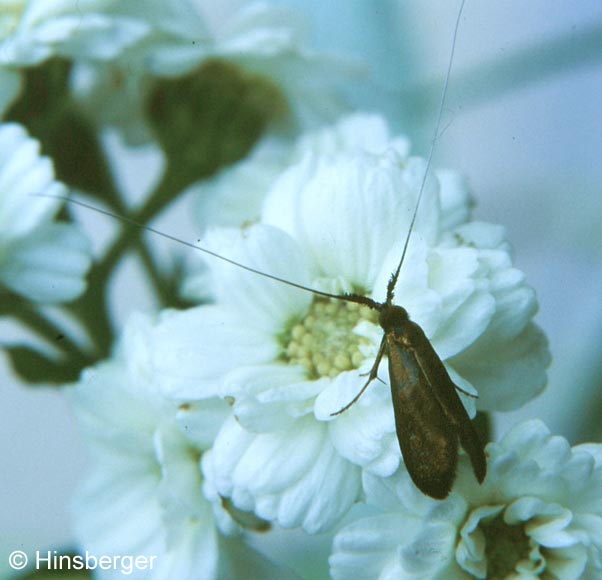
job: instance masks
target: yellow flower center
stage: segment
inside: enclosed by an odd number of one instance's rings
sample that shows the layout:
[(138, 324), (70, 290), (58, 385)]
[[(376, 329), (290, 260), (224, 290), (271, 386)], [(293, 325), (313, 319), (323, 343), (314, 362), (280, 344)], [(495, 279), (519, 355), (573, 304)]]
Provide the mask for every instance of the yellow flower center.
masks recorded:
[(308, 378), (315, 379), (327, 376), (332, 378), (344, 371), (356, 369), (361, 365), (365, 358), (361, 351), (361, 346), (369, 343), (366, 339), (355, 334), (353, 330), (361, 320), (377, 323), (377, 313), (362, 305), (338, 300), (329, 300), (316, 297), (303, 319), (294, 323), (282, 336), (281, 341), (283, 348), (283, 360), (288, 363), (301, 365), (307, 369)]

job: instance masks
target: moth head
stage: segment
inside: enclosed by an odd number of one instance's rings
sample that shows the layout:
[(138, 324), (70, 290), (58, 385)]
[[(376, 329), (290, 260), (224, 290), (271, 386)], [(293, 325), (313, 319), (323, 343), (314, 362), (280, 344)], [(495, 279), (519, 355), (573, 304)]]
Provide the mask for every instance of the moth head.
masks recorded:
[(379, 314), (379, 323), (386, 333), (389, 330), (409, 322), (409, 316), (406, 310), (402, 307), (385, 303)]

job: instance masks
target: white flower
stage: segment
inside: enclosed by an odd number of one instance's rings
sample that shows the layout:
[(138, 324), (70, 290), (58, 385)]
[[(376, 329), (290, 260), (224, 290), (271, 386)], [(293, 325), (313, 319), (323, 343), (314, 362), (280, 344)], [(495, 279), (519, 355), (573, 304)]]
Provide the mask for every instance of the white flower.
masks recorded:
[[(334, 155), (341, 153), (366, 152), (379, 154), (393, 147), (404, 159), (409, 155), (410, 143), (404, 136), (392, 136), (385, 120), (379, 114), (357, 113), (340, 118), (336, 124), (305, 133), (294, 142), (269, 135), (258, 143), (249, 156), (230, 167), (224, 169), (211, 179), (201, 182), (189, 191), (196, 196), (195, 218), (199, 228), (203, 233), (210, 226), (245, 226), (259, 221), (263, 203), (267, 193), (281, 173), (289, 166), (300, 161), (307, 154)], [(199, 255), (190, 255), (188, 276), (184, 280), (181, 292), (189, 301), (207, 301), (209, 282), (205, 264), (199, 261)], [(464, 208), (468, 207), (468, 195), (466, 187), (447, 187), (462, 194), (457, 204)], [(450, 183), (458, 177), (449, 176)]]
[(73, 58), (112, 59), (125, 47), (139, 40), (148, 29), (141, 20), (121, 16), (117, 17), (110, 14), (110, 9), (118, 0), (17, 0), (2, 8), (0, 40), (0, 64), (13, 67), (37, 64), (52, 56), (57, 55)]
[(37, 141), (29, 137), (21, 126), (12, 124), (0, 124), (0, 284), (34, 301), (50, 303), (72, 300), (81, 294), (85, 288), (85, 275), (90, 265), (90, 243), (73, 225), (51, 221), (63, 202), (55, 197), (42, 197), (34, 194), (61, 196), (66, 194), (65, 187), (54, 179), (53, 163), (47, 158), (40, 155), (40, 146)]
[(392, 137), (384, 119), (377, 114), (357, 113), (343, 117), (336, 124), (303, 134), (295, 143), (269, 136), (259, 142), (249, 156), (232, 166), (221, 171), (214, 178), (198, 184), (198, 200), (195, 215), (198, 224), (203, 231), (209, 226), (240, 226), (258, 221), (265, 196), (279, 175), (289, 166), (299, 161), (307, 154), (334, 155), (341, 153), (362, 151), (379, 154), (393, 146), (404, 159), (409, 152), (409, 142), (405, 137)]
[(491, 443), (487, 448), (489, 465), (487, 477), (482, 485), (478, 485), (465, 458), (461, 459), (457, 483), (451, 496), (443, 502), (437, 502), (422, 495), (413, 487), (406, 472), (386, 480), (366, 475), (364, 481), (367, 501), (375, 507), (374, 514), (359, 519), (341, 530), (335, 538), (330, 564), (333, 578), (466, 580), (491, 578), (525, 580), (595, 580), (602, 576), (602, 446), (591, 444), (572, 448), (564, 438), (553, 436), (540, 421), (528, 421), (513, 428), (500, 443)]
[(148, 27), (140, 20), (109, 14), (108, 9), (118, 0), (17, 0), (7, 3), (3, 1), (0, 16), (0, 77), (4, 83), (10, 83), (12, 89), (0, 95), (0, 113), (16, 95), (19, 82), (18, 68), (38, 64), (55, 55), (71, 58), (89, 58), (95, 60), (106, 60), (114, 58), (125, 47), (135, 43), (147, 33)]
[[(235, 419), (226, 422), (202, 466), (214, 476), (217, 489), (237, 506), (288, 527), (301, 525), (312, 533), (334, 525), (360, 496), (360, 480), (363, 469), (384, 477), (394, 472), (400, 460), (385, 363), (379, 372), (383, 382), (374, 381), (360, 401), (343, 414), (332, 417), (359, 393), (383, 335), (372, 313), (343, 302), (326, 302), (309, 294), (217, 261), (209, 262), (215, 303), (178, 313), (159, 329), (154, 360), (167, 394), (193, 399), (207, 389), (233, 399)], [(460, 223), (459, 192), (449, 186), (440, 190), (437, 178), (430, 178), (396, 291), (396, 299), (424, 329), (458, 387), (479, 395), (478, 407), (493, 411), (499, 398), (505, 408), (513, 407), (536, 395), (544, 385), (548, 358), (545, 340), (530, 320), (536, 309), (533, 291), (524, 284), (524, 276), (512, 267), (502, 228), (477, 222)], [(380, 154), (354, 153), (306, 157), (279, 176), (268, 194), (259, 224), (241, 231), (213, 230), (203, 244), (236, 261), (287, 280), (331, 292), (355, 291), (383, 301), (388, 278), (396, 265), (412, 215), (425, 165), (421, 159), (406, 159), (392, 149)], [(479, 353), (478, 370), (490, 364), (493, 372), (482, 382), (471, 384), (469, 348)], [(504, 378), (504, 367), (520, 376), (520, 391), (509, 387)], [(508, 352), (519, 353), (525, 364), (515, 371)], [(474, 415), (475, 399), (465, 398), (466, 407)]]
[[(229, 576), (224, 571), (240, 565), (241, 557), (251, 572), (271, 570), (272, 566), (235, 538), (226, 541), (226, 536), (237, 536), (239, 528), (222, 507), (218, 497), (206, 499), (199, 467), (199, 459), (212, 442), (221, 424), (230, 411), (226, 403), (213, 397), (190, 405), (166, 400), (152, 378), (149, 345), (152, 339), (154, 321), (149, 317), (135, 314), (128, 322), (113, 358), (86, 371), (77, 385), (66, 389), (90, 449), (91, 469), (75, 501), (73, 512), (76, 532), (81, 548), (95, 555), (122, 554), (156, 556), (152, 571), (147, 570), (136, 577), (162, 579), (171, 578), (198, 580)], [(107, 571), (106, 577), (121, 574)]]
[(344, 108), (336, 95), (336, 83), (341, 82), (352, 73), (350, 65), (334, 58), (315, 53), (308, 49), (304, 28), (297, 15), (288, 9), (259, 2), (223, 4), (190, 0), (159, 1), (132, 2), (120, 11), (138, 20), (144, 20), (152, 32), (141, 42), (112, 63), (82, 63), (76, 67), (72, 85), (83, 104), (98, 119), (126, 130), (126, 137), (135, 143), (150, 138), (142, 120), (143, 103), (146, 99), (151, 79), (183, 77), (209, 60), (226, 60), (247, 72), (259, 75), (280, 90), (294, 119), (302, 125), (315, 125), (340, 114)]

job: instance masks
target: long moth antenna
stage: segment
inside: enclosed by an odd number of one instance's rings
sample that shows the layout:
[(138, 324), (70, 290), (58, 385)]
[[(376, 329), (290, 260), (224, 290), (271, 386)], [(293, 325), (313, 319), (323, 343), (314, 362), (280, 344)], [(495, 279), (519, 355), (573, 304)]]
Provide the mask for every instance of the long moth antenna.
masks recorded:
[(442, 121), (442, 117), (445, 103), (447, 97), (448, 89), (457, 41), (458, 34), (461, 18), (466, 0), (462, 0), (455, 23), (450, 54), (443, 87), (441, 94), (434, 134), (430, 146), (425, 170), (422, 179), (416, 204), (404, 244), (400, 260), (387, 286), (387, 297), (386, 301), (389, 305), (393, 299), (394, 291), (407, 251), (411, 234), (413, 230), (431, 164)]
[(169, 240), (196, 250), (244, 270), (304, 291), (310, 292), (318, 296), (362, 304), (371, 308), (378, 310), (380, 305), (376, 302), (369, 298), (353, 294), (344, 294), (338, 295), (315, 289), (262, 271), (236, 261), (204, 247), (167, 233), (128, 217), (67, 196), (62, 196), (39, 193), (33, 193), (30, 195), (60, 199), (68, 203), (74, 204), (123, 222)]

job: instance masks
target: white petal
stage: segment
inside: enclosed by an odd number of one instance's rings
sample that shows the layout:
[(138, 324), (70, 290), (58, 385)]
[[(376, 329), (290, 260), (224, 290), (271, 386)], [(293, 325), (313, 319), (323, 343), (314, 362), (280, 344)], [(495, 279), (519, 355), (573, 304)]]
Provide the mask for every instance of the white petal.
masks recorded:
[(286, 431), (255, 436), (249, 448), (237, 466), (234, 475), (234, 485), (248, 489), (255, 496), (281, 492), (293, 484), (309, 470), (319, 454), (319, 450), (325, 443), (327, 431), (324, 427), (307, 420), (299, 420)]
[(165, 393), (174, 398), (197, 399), (220, 395), (220, 381), (224, 374), (240, 365), (259, 364), (274, 360), (278, 354), (279, 347), (271, 335), (247, 326), (237, 313), (219, 306), (202, 306), (166, 315), (153, 334), (153, 357), (155, 377)]
[[(264, 208), (263, 220), (289, 231), (315, 259), (321, 272), (342, 276), (352, 285), (365, 289), (371, 289), (382, 262), (392, 245), (401, 239), (401, 233), (407, 228), (410, 218), (407, 206), (413, 203), (415, 192), (409, 191), (399, 160), (394, 155), (374, 156), (356, 154), (337, 157), (326, 162), (317, 162), (308, 158), (285, 173), (274, 185)], [(284, 201), (275, 202), (281, 195)]]
[[(254, 440), (254, 434), (248, 432), (243, 429), (232, 415), (224, 423), (217, 436), (212, 449), (204, 454), (201, 461), (202, 472), (205, 478), (211, 481), (222, 497), (230, 497), (233, 492), (233, 473), (237, 465)], [(250, 497), (244, 504), (237, 502), (238, 507), (247, 510), (252, 509), (252, 501)]]
[[(58, 210), (62, 202), (56, 196), (65, 195), (65, 189), (63, 185), (55, 181), (52, 163), (48, 158), (40, 155), (40, 143), (29, 136), (22, 127), (14, 123), (0, 124), (0, 236), (5, 239), (19, 237), (30, 231), (39, 224), (51, 218)], [(31, 194), (44, 194), (52, 197), (44, 197)]]
[(155, 555), (162, 552), (164, 538), (162, 532), (160, 508), (157, 499), (157, 488), (158, 482), (155, 475), (149, 477), (151, 470), (136, 470), (135, 465), (128, 469), (124, 461), (122, 472), (118, 475), (114, 473), (108, 476), (100, 469), (91, 476), (77, 496), (73, 508), (73, 512), (76, 534), (85, 548), (96, 554), (126, 553), (140, 555), (144, 554)]
[[(363, 405), (360, 400), (349, 409), (336, 417), (329, 423), (329, 427), (333, 443), (340, 454), (353, 463), (380, 475), (386, 477), (392, 474), (398, 466), (400, 461), (400, 453), (395, 430), (392, 406), (388, 390), (383, 384), (380, 388), (384, 393), (382, 398), (373, 397)], [(369, 389), (376, 388), (372, 384)]]
[(265, 365), (248, 368), (243, 367), (229, 374), (225, 379), (223, 396), (235, 398), (234, 411), (235, 415), (244, 428), (255, 433), (280, 430), (289, 426), (291, 419), (311, 413), (313, 406), (313, 399), (322, 389), (322, 381), (305, 381), (305, 372), (303, 367), (283, 365)]
[[(442, 298), (438, 292), (430, 288), (430, 266), (429, 249), (424, 239), (419, 234), (414, 234), (410, 240), (401, 270), (395, 289), (395, 303), (406, 309), (412, 321), (416, 322), (423, 330), (427, 336), (432, 336), (442, 323), (444, 314)], [(392, 273), (397, 267), (402, 249), (397, 243), (389, 253), (383, 263), (371, 296), (378, 301), (385, 301), (388, 283)]]
[(181, 531), (181, 536), (178, 543), (170, 550), (160, 556), (156, 562), (156, 566), (150, 576), (150, 580), (161, 580), (165, 578), (176, 578), (184, 580), (212, 580), (216, 577), (218, 566), (218, 538), (214, 527), (205, 521), (183, 523)]
[[(360, 481), (360, 471), (354, 466), (338, 455), (337, 451), (327, 442), (320, 451), (311, 470), (294, 487), (287, 489), (279, 503), (277, 520), (285, 527), (293, 527), (300, 525), (310, 534), (326, 531), (336, 525), (359, 498), (361, 488)], [(257, 507), (258, 515), (262, 513), (260, 500)]]
[(302, 156), (308, 152), (317, 153), (321, 155), (333, 155), (345, 152), (366, 152), (380, 155), (390, 148), (394, 148), (400, 157), (404, 158), (408, 155), (410, 146), (409, 141), (403, 137), (392, 138), (388, 125), (382, 116), (372, 113), (356, 113), (344, 116), (334, 125), (325, 127), (302, 136), (297, 145), (298, 155)]
[(126, 47), (140, 40), (149, 30), (142, 20), (106, 14), (110, 2), (80, 2), (76, 4), (48, 0), (44, 2), (29, 2), (27, 8), (15, 23), (12, 33), (5, 41), (2, 50), (2, 61), (13, 65), (29, 65), (38, 63), (54, 54), (60, 54), (72, 57), (111, 58), (116, 56)]
[(455, 171), (443, 170), (438, 170), (436, 175), (440, 183), (441, 217), (441, 230), (450, 230), (462, 224), (468, 220), (470, 216), (472, 201), (468, 189), (468, 185), (464, 176)]
[(471, 345), (483, 332), (487, 327), (495, 311), (495, 299), (487, 292), (475, 292), (448, 318), (443, 321), (435, 335), (431, 337), (431, 341), (441, 359), (447, 359), (457, 354)]
[[(346, 580), (350, 578), (370, 580), (381, 578), (381, 572), (388, 562), (396, 557), (397, 546), (408, 540), (412, 533), (412, 528), (408, 521), (397, 515), (383, 515), (370, 518), (363, 518), (359, 521), (347, 526), (337, 533), (333, 543), (332, 555), (329, 559), (331, 574), (334, 579)], [(414, 522), (415, 526), (420, 522)]]
[(474, 292), (476, 288), (476, 280), (474, 279), (479, 267), (479, 261), (478, 252), (472, 248), (461, 247), (459, 248), (445, 248), (432, 250), (428, 256), (429, 272), (429, 283), (431, 288), (435, 289), (442, 298), (446, 316), (452, 315)]
[(90, 241), (72, 225), (51, 223), (37, 228), (35, 232), (25, 238), (15, 241), (5, 248), (4, 262), (0, 264), (0, 279), (4, 285), (34, 301), (45, 303), (69, 301), (78, 297), (85, 289), (86, 285), (84, 277), (91, 264)]
[[(389, 477), (383, 477), (364, 471), (362, 477), (367, 502), (371, 505), (376, 506), (384, 513), (392, 513), (398, 511), (408, 517), (412, 517), (420, 520), (425, 518), (425, 514), (430, 513), (437, 504), (435, 501), (418, 490), (405, 469), (401, 467), (395, 474)], [(448, 500), (446, 507), (448, 517), (452, 512)], [(463, 509), (458, 509), (458, 510), (461, 514)]]
[(81, 429), (89, 440), (110, 450), (116, 455), (123, 454), (142, 455), (146, 452), (148, 456), (154, 457), (152, 438), (159, 419), (159, 409), (154, 399), (156, 395), (149, 389), (145, 396), (144, 392), (138, 392), (130, 386), (136, 382), (134, 378), (129, 376), (121, 364), (110, 362), (86, 371), (78, 385), (64, 390), (74, 406)]
[(197, 216), (197, 222), (203, 230), (211, 226), (232, 226), (237, 227), (258, 221), (263, 200), (272, 184), (284, 166), (288, 150), (282, 142), (271, 139), (263, 139), (247, 158), (220, 172), (212, 179), (202, 182), (196, 187), (198, 199), (195, 210)]
[(172, 422), (166, 422), (155, 432), (155, 452), (158, 462), (161, 467), (161, 480), (158, 492), (160, 501), (163, 508), (163, 519), (166, 529), (167, 544), (168, 548), (178, 542), (174, 538), (180, 535), (180, 528), (183, 523), (191, 519), (198, 519), (203, 520), (212, 528), (211, 508), (204, 499), (201, 492), (201, 476), (197, 450), (193, 449)]
[(183, 434), (201, 450), (208, 449), (212, 444), (226, 418), (231, 414), (231, 406), (220, 398), (203, 400), (195, 403), (187, 403), (179, 407), (176, 417), (177, 422)]
[(456, 566), (450, 566), (453, 561), (453, 551), (455, 544), (457, 531), (454, 525), (447, 523), (436, 523), (424, 528), (420, 533), (416, 535), (414, 541), (401, 550), (402, 568), (405, 573), (421, 578), (429, 578), (431, 574), (439, 573), (447, 579), (452, 580), (463, 578), (464, 574), (459, 572)]
[(504, 226), (476, 221), (472, 221), (462, 225), (455, 230), (455, 234), (460, 236), (462, 244), (476, 247), (482, 249), (498, 249), (502, 248), (508, 250), (507, 234)]
[[(214, 278), (214, 290), (219, 303), (237, 312), (246, 324), (268, 331), (280, 333), (287, 322), (305, 311), (312, 298), (312, 293), (294, 288), (279, 281), (270, 280), (253, 272), (247, 272), (242, 269), (215, 259), (210, 264)], [(294, 241), (283, 232), (267, 226), (256, 226), (242, 232), (218, 230), (211, 231), (204, 241), (204, 245), (226, 257), (246, 266), (279, 278), (307, 286), (309, 282), (308, 266), (307, 261)]]
[(585, 546), (580, 545), (565, 549), (546, 550), (546, 560), (547, 568), (558, 578), (569, 580), (596, 580), (600, 577), (601, 565), (595, 563), (591, 553), (588, 552)]
[(83, 15), (79, 13), (72, 16), (64, 16), (36, 27), (35, 36), (38, 43), (51, 47), (59, 54), (79, 58), (88, 57), (94, 59), (107, 60), (115, 58), (127, 47), (134, 44), (144, 37), (149, 31), (149, 27), (145, 23), (135, 19), (94, 14)]
[[(218, 488), (224, 483), (232, 489), (231, 497), (236, 506), (242, 509), (254, 509), (259, 516), (265, 519), (276, 520), (284, 527), (295, 527), (301, 525), (311, 534), (329, 528), (342, 517), (356, 500), (360, 491), (359, 469), (340, 457), (329, 442), (327, 428), (310, 420), (298, 419), (288, 430), (251, 437), (238, 436), (229, 428), (235, 438), (228, 436), (229, 448), (224, 445), (225, 439), (219, 436), (213, 451), (216, 455), (223, 451), (228, 457), (219, 457), (220, 463), (216, 465), (216, 481)], [(239, 440), (241, 444), (235, 450)]]
[(550, 361), (547, 341), (541, 329), (530, 323), (521, 334), (510, 342), (498, 344), (496, 349), (480, 350), (476, 342), (474, 351), (470, 349), (448, 361), (467, 380), (478, 387), (479, 394), (478, 409), (507, 411), (520, 407), (541, 392), (545, 386), (547, 379), (546, 368)]
[[(326, 384), (324, 390), (317, 396), (314, 410), (316, 418), (320, 421), (330, 421), (335, 420), (335, 415), (351, 401), (359, 393), (366, 381), (356, 370), (342, 373), (335, 379)], [(357, 403), (367, 405), (367, 400), (362, 397)]]

